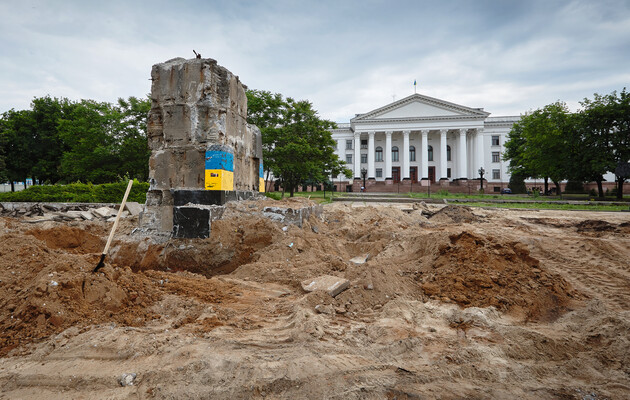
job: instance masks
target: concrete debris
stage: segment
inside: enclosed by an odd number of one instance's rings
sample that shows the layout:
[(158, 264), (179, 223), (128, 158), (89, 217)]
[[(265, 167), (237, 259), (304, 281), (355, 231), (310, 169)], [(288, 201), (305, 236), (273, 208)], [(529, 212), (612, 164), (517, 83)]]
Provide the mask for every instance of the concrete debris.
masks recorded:
[(351, 259), (350, 258), (350, 262), (356, 265), (360, 265), (366, 263), (369, 257), (369, 254), (367, 254), (363, 256), (357, 256)]
[(82, 218), (82, 212), (80, 211), (67, 211), (65, 214), (66, 216), (71, 218), (74, 219), (78, 219)]
[(91, 213), (101, 218), (107, 218), (113, 215), (115, 215), (116, 211), (108, 207), (101, 207), (90, 211), (93, 212)]
[(92, 213), (87, 211), (81, 211), (80, 216), (85, 220), (91, 221), (94, 217)]
[(302, 288), (307, 292), (312, 292), (318, 290), (324, 291), (334, 298), (336, 296), (350, 287), (350, 281), (346, 279), (328, 275), (323, 275), (316, 278), (302, 281), (301, 284)]
[(420, 210), (422, 215), (430, 216), (434, 214), (434, 212), (432, 212), (424, 201), (419, 202), (415, 203), (412, 205), (413, 210)]
[(312, 214), (317, 217), (320, 217), (323, 209), (321, 205), (316, 205), (314, 206), (298, 208), (268, 207), (263, 208), (263, 215), (268, 218), (275, 221), (295, 225), (302, 227), (304, 221), (308, 220)]
[(139, 203), (135, 202), (127, 202), (125, 207), (128, 212), (133, 216), (137, 216), (142, 212), (143, 208)]
[[(0, 203), (0, 216), (19, 217), (26, 217), (24, 222), (35, 223), (49, 221), (59, 221), (57, 222), (88, 220), (89, 221), (96, 219), (105, 220), (117, 215), (117, 211), (114, 205), (105, 205), (102, 203), (37, 203), (13, 202)], [(143, 207), (133, 202), (139, 207), (132, 206), (133, 214), (127, 209), (121, 214), (121, 218), (127, 218), (130, 216), (136, 216), (137, 210)]]
[(119, 380), (120, 385), (124, 387), (127, 386), (133, 386), (137, 375), (136, 373), (123, 373)]
[(317, 304), (314, 308), (316, 312), (323, 314), (334, 314), (335, 312), (334, 306), (330, 305)]

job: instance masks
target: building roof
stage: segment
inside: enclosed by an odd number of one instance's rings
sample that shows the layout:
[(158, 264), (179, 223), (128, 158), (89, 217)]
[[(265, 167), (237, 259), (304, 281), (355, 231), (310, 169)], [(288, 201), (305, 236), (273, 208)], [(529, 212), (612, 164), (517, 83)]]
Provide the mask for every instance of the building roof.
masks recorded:
[(481, 108), (471, 108), (442, 100), (419, 94), (412, 95), (363, 114), (359, 114), (351, 119), (351, 123), (390, 121), (388, 122), (399, 121), (425, 120), (464, 119), (485, 119), (491, 114), (486, 112)]

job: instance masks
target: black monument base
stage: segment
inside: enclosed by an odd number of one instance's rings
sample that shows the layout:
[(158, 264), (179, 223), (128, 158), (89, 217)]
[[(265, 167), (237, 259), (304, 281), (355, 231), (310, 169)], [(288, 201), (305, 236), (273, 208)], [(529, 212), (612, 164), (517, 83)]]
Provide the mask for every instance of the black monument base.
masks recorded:
[(172, 238), (208, 238), (210, 235), (212, 220), (220, 217), (223, 213), (223, 207), (210, 207), (213, 206), (221, 206), (230, 201), (245, 200), (257, 197), (260, 193), (252, 191), (221, 191), (199, 190), (171, 190), (173, 202), (173, 223)]

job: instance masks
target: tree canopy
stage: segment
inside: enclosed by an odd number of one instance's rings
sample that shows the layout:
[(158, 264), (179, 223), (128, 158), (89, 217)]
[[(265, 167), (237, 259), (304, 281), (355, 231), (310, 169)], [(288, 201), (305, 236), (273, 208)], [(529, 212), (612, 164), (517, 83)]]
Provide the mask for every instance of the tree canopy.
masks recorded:
[(255, 124), (261, 129), (263, 144), (263, 154), (265, 170), (268, 178), (271, 172), (275, 178), (280, 180), (284, 191), (288, 189), (291, 197), (300, 184), (307, 182), (327, 183), (331, 175), (335, 176), (342, 173), (350, 175), (351, 173), (335, 153), (336, 144), (332, 137), (330, 130), (336, 126), (334, 122), (320, 118), (310, 102), (304, 100), (298, 101), (291, 98), (284, 99), (282, 95), (260, 90), (248, 90), (248, 122)]
[(125, 176), (146, 180), (148, 176), (148, 165), (149, 151), (146, 138), (146, 120), (150, 105), (150, 100), (134, 98), (120, 99), (116, 105), (86, 100), (76, 102), (46, 96), (32, 101), (30, 110), (11, 110), (4, 113), (0, 119), (0, 168), (0, 180), (23, 181), (30, 177), (35, 181), (51, 183), (76, 181), (98, 183), (113, 182)]
[(570, 114), (565, 103), (557, 102), (524, 115), (514, 126), (508, 136), (504, 158), (510, 160), (510, 170), (511, 174), (523, 175), (538, 178), (550, 178), (556, 185), (558, 192), (560, 182), (568, 176), (568, 158), (567, 139), (572, 133), (568, 122)]
[[(597, 181), (600, 198), (604, 196), (602, 184), (604, 174), (615, 171), (617, 166), (630, 160), (630, 98), (625, 88), (619, 95), (615, 92), (605, 96), (595, 94), (593, 100), (586, 99), (581, 103), (583, 109), (576, 113), (570, 113), (566, 105), (559, 101), (523, 115), (510, 131), (505, 147), (504, 159), (510, 162), (510, 173), (526, 177), (550, 179), (554, 182), (559, 193), (559, 182), (566, 179), (577, 182), (590, 181)], [(623, 184), (627, 177), (617, 175), (616, 179), (618, 199), (622, 197)]]

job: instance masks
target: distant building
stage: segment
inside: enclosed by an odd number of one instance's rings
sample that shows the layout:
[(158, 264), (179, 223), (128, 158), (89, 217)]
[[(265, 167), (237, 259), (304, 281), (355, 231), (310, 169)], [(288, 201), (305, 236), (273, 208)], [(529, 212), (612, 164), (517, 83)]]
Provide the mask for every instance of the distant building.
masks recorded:
[(349, 180), (342, 176), (335, 177), (334, 182), (339, 190), (357, 191), (363, 184), (364, 174), (368, 191), (423, 191), (422, 186), (437, 186), (435, 190), (445, 188), (453, 192), (469, 191), (480, 186), (478, 170), (483, 167), (486, 192), (499, 192), (509, 183), (508, 163), (502, 160), (504, 145), (513, 124), (519, 120), (519, 116), (492, 117), (482, 108), (472, 108), (419, 94), (415, 94), (368, 112), (357, 115), (347, 123), (341, 124), (332, 132), (338, 146), (337, 154), (353, 172), (353, 179)]

